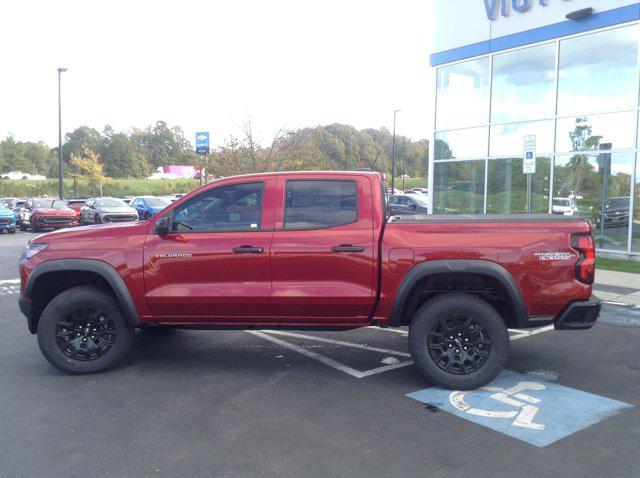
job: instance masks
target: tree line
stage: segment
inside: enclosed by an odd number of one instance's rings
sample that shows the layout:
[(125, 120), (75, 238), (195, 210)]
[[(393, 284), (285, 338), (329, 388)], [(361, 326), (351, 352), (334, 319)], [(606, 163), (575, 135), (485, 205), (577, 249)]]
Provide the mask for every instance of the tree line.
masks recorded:
[[(278, 131), (268, 144), (261, 144), (255, 138), (250, 121), (245, 123), (236, 134), (227, 138), (222, 145), (203, 158), (196, 155), (191, 142), (185, 136), (181, 128), (159, 121), (145, 128), (134, 128), (127, 132), (118, 132), (108, 125), (101, 131), (87, 126), (81, 126), (66, 134), (62, 148), (63, 164), (63, 176), (70, 177), (77, 175), (77, 163), (73, 158), (82, 157), (89, 150), (97, 155), (105, 176), (115, 178), (144, 178), (159, 167), (175, 164), (193, 165), (201, 169), (205, 164), (210, 175), (221, 176), (259, 172), (293, 170), (350, 170), (368, 167), (389, 174), (392, 151), (392, 134), (385, 128), (359, 130), (349, 125), (337, 124)], [(44, 175), (49, 178), (57, 177), (57, 148), (50, 148), (43, 142), (19, 142), (10, 135), (0, 142), (0, 173), (17, 170), (27, 173)], [(414, 177), (426, 177), (428, 164), (428, 140), (415, 141), (403, 136), (396, 136), (396, 175), (407, 174)]]

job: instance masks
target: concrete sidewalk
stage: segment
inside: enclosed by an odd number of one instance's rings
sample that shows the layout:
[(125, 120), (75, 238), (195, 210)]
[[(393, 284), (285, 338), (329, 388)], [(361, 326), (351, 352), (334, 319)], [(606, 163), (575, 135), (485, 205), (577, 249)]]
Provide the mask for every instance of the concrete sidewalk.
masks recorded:
[(640, 306), (640, 274), (613, 271), (597, 269), (595, 275), (594, 294), (604, 301)]

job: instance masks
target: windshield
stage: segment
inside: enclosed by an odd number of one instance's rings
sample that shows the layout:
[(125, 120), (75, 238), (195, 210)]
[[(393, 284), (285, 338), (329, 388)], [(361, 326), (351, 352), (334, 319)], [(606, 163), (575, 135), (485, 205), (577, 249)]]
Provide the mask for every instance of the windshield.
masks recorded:
[(8, 205), (5, 203), (0, 201), (0, 209), (9, 209)]
[(171, 201), (165, 198), (157, 197), (149, 197), (144, 199), (148, 206), (157, 207), (162, 207), (166, 206), (171, 203)]
[(411, 199), (420, 206), (423, 207), (427, 207), (428, 205), (427, 201), (422, 197), (419, 195), (415, 195), (411, 196)]
[(113, 198), (101, 198), (96, 200), (96, 203), (98, 207), (127, 207), (127, 205), (121, 199)]
[(65, 203), (61, 200), (41, 199), (37, 199), (33, 201), (34, 209), (40, 208), (43, 209), (65, 209), (66, 207)]
[(563, 207), (570, 207), (571, 205), (569, 200), (567, 199), (553, 199), (553, 205)]
[(84, 200), (68, 200), (67, 203), (68, 205), (73, 206), (80, 206), (84, 205), (86, 201)]
[(608, 208), (624, 208), (628, 207), (629, 198), (612, 198), (607, 201), (606, 206)]

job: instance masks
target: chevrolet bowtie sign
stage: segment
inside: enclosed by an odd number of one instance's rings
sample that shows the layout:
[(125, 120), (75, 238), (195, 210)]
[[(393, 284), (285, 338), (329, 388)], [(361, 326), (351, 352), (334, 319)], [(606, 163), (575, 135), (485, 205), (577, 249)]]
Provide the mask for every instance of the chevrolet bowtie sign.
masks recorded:
[(488, 20), (495, 20), (499, 9), (502, 16), (508, 16), (509, 14), (510, 8), (517, 12), (523, 13), (530, 9), (532, 4), (537, 3), (541, 6), (546, 6), (549, 0), (484, 0)]
[(199, 155), (204, 155), (208, 154), (210, 149), (209, 144), (209, 132), (197, 132), (196, 135), (196, 143), (195, 141), (196, 153)]

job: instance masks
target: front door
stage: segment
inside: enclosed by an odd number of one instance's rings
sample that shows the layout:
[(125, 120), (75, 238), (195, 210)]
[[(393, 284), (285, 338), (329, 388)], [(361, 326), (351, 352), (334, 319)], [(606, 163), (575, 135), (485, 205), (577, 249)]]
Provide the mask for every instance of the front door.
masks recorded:
[(271, 306), (274, 314), (280, 316), (282, 321), (293, 323), (342, 324), (363, 323), (367, 321), (374, 298), (374, 256), (375, 244), (372, 219), (371, 184), (369, 178), (359, 175), (321, 176), (317, 173), (311, 176), (296, 175), (278, 179), (276, 225), (271, 248), (272, 288), (271, 293)]
[(264, 319), (269, 313), (269, 296), (271, 281), (269, 262), (270, 245), (273, 232), (273, 202), (276, 180), (262, 178), (258, 181), (224, 182), (173, 208), (170, 214), (171, 222), (169, 234), (159, 235), (150, 232), (144, 248), (144, 279), (148, 304), (158, 322), (192, 323), (205, 322), (236, 324)]

